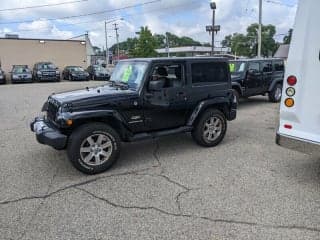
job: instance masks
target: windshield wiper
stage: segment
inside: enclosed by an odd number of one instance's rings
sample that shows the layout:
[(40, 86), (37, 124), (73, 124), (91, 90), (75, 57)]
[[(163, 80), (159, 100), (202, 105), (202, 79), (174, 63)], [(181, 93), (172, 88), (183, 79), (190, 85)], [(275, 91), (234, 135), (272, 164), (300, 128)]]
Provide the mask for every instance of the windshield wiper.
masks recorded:
[(129, 84), (127, 82), (119, 81), (109, 80), (109, 81), (111, 84), (111, 86), (117, 86), (121, 88), (122, 89), (129, 89)]

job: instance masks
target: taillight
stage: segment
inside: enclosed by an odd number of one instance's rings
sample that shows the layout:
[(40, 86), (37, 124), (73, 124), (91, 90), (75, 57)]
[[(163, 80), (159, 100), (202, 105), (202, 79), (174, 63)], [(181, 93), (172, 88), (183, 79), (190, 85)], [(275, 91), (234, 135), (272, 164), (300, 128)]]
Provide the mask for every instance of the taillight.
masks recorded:
[(290, 107), (289, 108), (294, 106), (294, 99), (292, 98), (288, 98), (284, 100), (286, 101), (284, 102), (286, 107)]
[(297, 82), (297, 78), (294, 76), (292, 75), (287, 78), (287, 82), (290, 86), (294, 86)]

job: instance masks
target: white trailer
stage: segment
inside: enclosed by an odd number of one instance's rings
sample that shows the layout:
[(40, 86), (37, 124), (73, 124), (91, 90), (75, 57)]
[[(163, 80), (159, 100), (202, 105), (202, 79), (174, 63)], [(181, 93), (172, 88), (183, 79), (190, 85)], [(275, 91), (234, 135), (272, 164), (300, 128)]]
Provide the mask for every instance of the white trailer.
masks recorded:
[(320, 0), (300, 0), (298, 7), (289, 54), (286, 71), (280, 110), (280, 123), (276, 139), (277, 144), (288, 148), (307, 153), (320, 153), (320, 24)]

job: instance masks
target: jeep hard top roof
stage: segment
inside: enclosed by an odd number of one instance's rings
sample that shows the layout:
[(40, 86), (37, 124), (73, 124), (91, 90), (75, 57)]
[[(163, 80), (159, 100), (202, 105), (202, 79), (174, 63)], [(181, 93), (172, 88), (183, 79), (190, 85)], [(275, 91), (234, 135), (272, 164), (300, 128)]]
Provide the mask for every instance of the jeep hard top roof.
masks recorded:
[(279, 58), (255, 58), (249, 59), (245, 58), (247, 59), (241, 59), (231, 60), (228, 61), (232, 62), (244, 62), (259, 61), (283, 61), (283, 59)]
[(166, 62), (166, 61), (170, 62), (177, 61), (212, 61), (223, 62), (227, 62), (228, 60), (227, 58), (219, 57), (158, 57), (154, 58), (137, 58), (121, 60), (119, 62), (135, 61), (154, 62)]

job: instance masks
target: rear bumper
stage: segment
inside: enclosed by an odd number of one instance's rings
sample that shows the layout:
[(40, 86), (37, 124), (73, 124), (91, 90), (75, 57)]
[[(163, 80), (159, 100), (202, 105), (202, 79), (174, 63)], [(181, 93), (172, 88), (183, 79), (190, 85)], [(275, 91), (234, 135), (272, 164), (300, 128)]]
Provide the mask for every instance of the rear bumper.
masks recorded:
[(60, 150), (65, 149), (67, 141), (67, 136), (63, 134), (57, 129), (47, 122), (42, 118), (37, 118), (30, 124), (31, 132), (35, 132), (37, 141), (42, 144), (48, 145), (58, 150)]
[(311, 154), (320, 154), (320, 143), (315, 142), (308, 140), (294, 137), (286, 135), (281, 134), (278, 132), (277, 131), (276, 138), (276, 143), (280, 146), (297, 151), (304, 153)]

